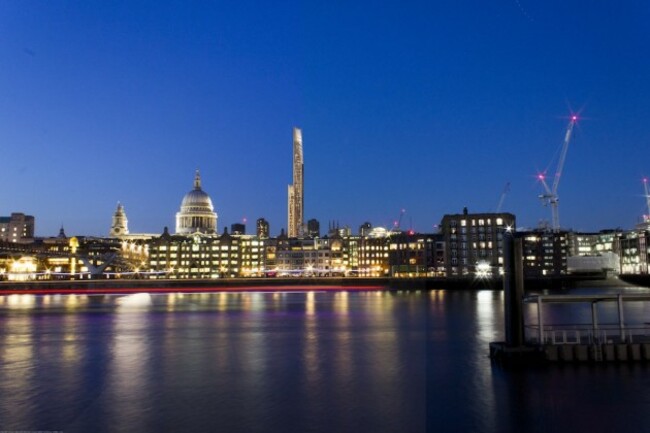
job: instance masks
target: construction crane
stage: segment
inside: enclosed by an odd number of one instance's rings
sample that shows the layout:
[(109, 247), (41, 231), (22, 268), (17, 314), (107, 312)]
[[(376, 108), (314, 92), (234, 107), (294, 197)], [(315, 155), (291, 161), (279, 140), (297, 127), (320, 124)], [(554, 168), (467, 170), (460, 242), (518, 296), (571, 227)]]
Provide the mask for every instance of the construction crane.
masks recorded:
[(552, 230), (557, 233), (560, 229), (558, 203), (559, 199), (557, 192), (571, 137), (575, 125), (578, 119), (577, 115), (572, 115), (566, 130), (564, 141), (553, 182), (552, 187), (549, 187), (545, 178), (545, 174), (539, 174), (538, 178), (541, 182), (545, 190), (544, 194), (538, 195), (544, 205), (550, 205), (552, 214)]
[(502, 207), (507, 194), (510, 190), (510, 182), (508, 181), (505, 185), (501, 195), (496, 209), (496, 213), (502, 212), (501, 211)]
[(401, 230), (401, 225), (402, 219), (406, 211), (405, 209), (401, 209), (398, 219), (393, 222), (393, 231), (398, 232)]
[(643, 222), (650, 222), (650, 194), (648, 194), (648, 178), (644, 176), (643, 181), (643, 190), (645, 193), (645, 197), (646, 205), (648, 209), (648, 211), (647, 215), (643, 215)]

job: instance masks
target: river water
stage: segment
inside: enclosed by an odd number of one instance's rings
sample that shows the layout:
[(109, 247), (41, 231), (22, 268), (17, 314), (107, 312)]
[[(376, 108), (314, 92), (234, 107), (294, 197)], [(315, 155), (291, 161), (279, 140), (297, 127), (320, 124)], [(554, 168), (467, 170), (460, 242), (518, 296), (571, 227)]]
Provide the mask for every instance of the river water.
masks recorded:
[[(438, 291), (426, 292), (339, 291), (287, 293), (214, 293), (180, 294), (0, 296), (0, 431), (33, 430), (76, 432), (146, 432), (175, 431), (258, 432), (605, 432), (615, 431), (642, 432), (650, 431), (650, 366), (642, 364), (615, 365), (559, 365), (514, 369), (492, 364), (488, 356), (488, 342), (503, 339), (503, 293), (499, 291)], [(632, 313), (645, 315), (644, 307)]]

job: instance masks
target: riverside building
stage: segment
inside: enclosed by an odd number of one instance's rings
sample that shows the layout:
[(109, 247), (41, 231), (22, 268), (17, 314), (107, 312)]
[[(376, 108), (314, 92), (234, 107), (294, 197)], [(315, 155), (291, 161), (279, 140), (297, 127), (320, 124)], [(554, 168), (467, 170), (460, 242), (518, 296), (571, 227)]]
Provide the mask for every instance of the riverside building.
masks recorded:
[(343, 267), (343, 243), (342, 239), (336, 238), (287, 238), (282, 240), (278, 244), (276, 251), (276, 265), (278, 276), (325, 276), (340, 275), (344, 272)]
[(35, 221), (35, 217), (21, 213), (12, 213), (9, 217), (0, 217), (0, 241), (5, 242), (19, 243), (32, 242), (34, 237)]
[(515, 216), (510, 213), (482, 213), (470, 214), (465, 207), (462, 214), (445, 214), (440, 225), (445, 245), (445, 251), (444, 256), (447, 260), (445, 264), (445, 276), (468, 276), (480, 272), (487, 276), (502, 272), (504, 259), (503, 240), (503, 234), (507, 231), (515, 231)]
[(232, 236), (225, 231), (222, 236), (207, 235), (199, 233), (192, 235), (171, 235), (166, 228), (164, 232), (160, 237), (152, 239), (149, 246), (148, 266), (152, 278), (191, 279), (205, 279), (231, 277), (236, 277), (240, 275), (240, 236)]
[(523, 270), (525, 278), (560, 277), (567, 274), (568, 249), (568, 234), (565, 230), (556, 232), (544, 230), (534, 230), (536, 231), (520, 232), (516, 236), (522, 238), (523, 254)]
[(650, 250), (648, 247), (650, 244), (650, 230), (641, 227), (627, 233), (620, 238), (620, 261), (621, 273), (626, 274), (650, 274)]

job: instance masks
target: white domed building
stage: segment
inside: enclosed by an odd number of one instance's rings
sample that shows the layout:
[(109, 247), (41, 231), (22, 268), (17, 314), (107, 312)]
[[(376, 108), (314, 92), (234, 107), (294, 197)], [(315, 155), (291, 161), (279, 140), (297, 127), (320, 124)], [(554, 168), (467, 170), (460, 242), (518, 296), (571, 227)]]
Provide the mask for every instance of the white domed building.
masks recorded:
[(217, 221), (218, 217), (215, 211), (210, 196), (201, 189), (201, 178), (198, 169), (195, 175), (194, 188), (185, 195), (181, 204), (180, 210), (176, 215), (176, 234), (185, 235), (195, 233), (213, 234), (217, 232)]

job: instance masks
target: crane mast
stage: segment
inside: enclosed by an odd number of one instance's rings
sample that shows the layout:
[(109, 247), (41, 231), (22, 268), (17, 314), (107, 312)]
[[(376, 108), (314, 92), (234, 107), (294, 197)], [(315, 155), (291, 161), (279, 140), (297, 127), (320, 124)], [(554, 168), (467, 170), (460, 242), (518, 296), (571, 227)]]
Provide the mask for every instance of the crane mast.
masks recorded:
[(500, 213), (507, 194), (510, 190), (510, 182), (508, 181), (505, 185), (501, 195), (496, 209), (496, 213)]
[(650, 222), (650, 194), (648, 194), (648, 178), (644, 176), (643, 181), (643, 189), (645, 193), (645, 197), (646, 205), (648, 209), (648, 214), (643, 216), (643, 222)]
[(572, 115), (566, 130), (563, 145), (558, 162), (554, 179), (551, 188), (547, 183), (544, 175), (540, 174), (538, 177), (544, 187), (545, 193), (539, 196), (545, 206), (550, 204), (552, 216), (552, 228), (554, 232), (559, 232), (560, 228), (559, 217), (559, 211), (558, 206), (559, 198), (557, 193), (571, 137), (574, 127), (577, 121), (577, 115)]
[(403, 217), (406, 211), (405, 209), (401, 209), (398, 219), (393, 222), (393, 231), (398, 232), (401, 230), (401, 225)]

